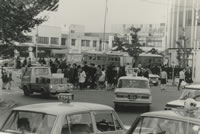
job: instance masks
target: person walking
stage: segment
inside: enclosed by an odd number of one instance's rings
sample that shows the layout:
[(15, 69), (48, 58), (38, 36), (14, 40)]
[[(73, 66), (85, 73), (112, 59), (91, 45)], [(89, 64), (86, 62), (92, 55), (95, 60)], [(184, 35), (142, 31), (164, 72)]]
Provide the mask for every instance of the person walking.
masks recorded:
[(8, 82), (8, 77), (6, 69), (3, 67), (2, 67), (1, 71), (2, 85), (2, 90), (5, 90)]
[(8, 73), (8, 90), (11, 90), (12, 82), (13, 81), (12, 76), (12, 72), (10, 70)]
[(166, 90), (166, 84), (168, 79), (167, 74), (165, 70), (165, 68), (164, 68), (162, 69), (161, 70), (160, 76), (161, 84), (161, 91)]
[(186, 83), (190, 84), (193, 83), (192, 76), (192, 72), (190, 68), (188, 68), (185, 73), (185, 79)]
[(82, 67), (80, 68), (79, 77), (79, 82), (80, 90), (83, 90), (85, 86), (84, 85), (84, 84), (86, 80), (86, 74)]
[(185, 69), (181, 69), (179, 73), (179, 78), (178, 91), (180, 91), (180, 87), (183, 80), (184, 82), (185, 78)]

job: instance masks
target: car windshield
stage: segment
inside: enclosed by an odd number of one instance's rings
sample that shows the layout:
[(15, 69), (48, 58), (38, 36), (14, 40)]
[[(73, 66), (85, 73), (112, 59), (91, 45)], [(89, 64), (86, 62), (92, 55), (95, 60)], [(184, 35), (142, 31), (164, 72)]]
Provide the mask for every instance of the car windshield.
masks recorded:
[(175, 120), (171, 119), (167, 119), (154, 117), (143, 117), (145, 118), (140, 118), (140, 119), (137, 123), (137, 124), (133, 126), (134, 128), (132, 134), (199, 134), (200, 132), (200, 126), (199, 124), (195, 124), (188, 122)]
[(56, 117), (55, 115), (51, 115), (43, 113), (28, 112), (22, 111), (13, 111), (10, 115), (5, 123), (2, 128), (1, 131), (6, 132), (15, 133), (19, 133), (19, 134), (23, 133), (30, 134), (50, 134), (53, 127), (54, 123), (56, 119)]
[(49, 73), (49, 69), (47, 68), (36, 68), (35, 71), (35, 75), (48, 75)]
[(149, 88), (149, 84), (148, 81), (144, 80), (139, 80), (133, 79), (135, 80), (131, 79), (122, 79), (120, 80), (119, 80), (118, 84), (118, 88), (142, 88), (140, 89), (145, 88)]
[(200, 90), (193, 90), (185, 89), (182, 93), (180, 97), (181, 100), (185, 100), (189, 98), (192, 98), (196, 100), (196, 101), (200, 101)]

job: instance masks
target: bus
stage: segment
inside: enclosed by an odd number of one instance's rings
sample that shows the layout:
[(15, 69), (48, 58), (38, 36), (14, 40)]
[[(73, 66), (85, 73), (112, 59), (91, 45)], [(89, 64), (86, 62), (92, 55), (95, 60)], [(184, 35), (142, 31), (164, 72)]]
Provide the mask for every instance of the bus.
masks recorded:
[(85, 61), (89, 64), (102, 65), (106, 66), (111, 64), (117, 66), (123, 66), (127, 64), (127, 63), (132, 64), (132, 58), (126, 54), (125, 53), (113, 52), (85, 52), (81, 55), (83, 55), (83, 62)]
[(140, 64), (144, 67), (149, 67), (153, 65), (159, 66), (163, 64), (163, 56), (162, 55), (154, 54), (150, 54), (142, 53), (142, 55), (141, 53), (135, 63), (136, 68), (138, 65), (139, 64)]

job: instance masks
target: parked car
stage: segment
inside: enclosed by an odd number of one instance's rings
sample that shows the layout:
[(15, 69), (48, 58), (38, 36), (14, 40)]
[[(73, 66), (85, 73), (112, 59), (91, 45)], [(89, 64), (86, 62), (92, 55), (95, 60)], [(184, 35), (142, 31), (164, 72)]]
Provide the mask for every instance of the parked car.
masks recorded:
[(134, 122), (131, 127), (128, 131), (127, 134), (199, 134), (200, 132), (200, 117), (199, 108), (198, 110), (195, 106), (196, 103), (192, 101), (188, 102), (186, 102), (187, 106), (183, 109), (176, 109), (172, 110), (158, 111), (145, 113), (139, 116)]
[(164, 109), (167, 110), (171, 110), (173, 108), (182, 108), (184, 107), (184, 103), (186, 99), (191, 98), (197, 101), (197, 107), (200, 107), (200, 84), (191, 84), (193, 85), (189, 85), (185, 86), (185, 87), (182, 92), (179, 98), (176, 100), (171, 101), (166, 104)]
[(138, 77), (126, 76), (122, 76), (124, 77), (120, 77), (118, 81), (117, 87), (114, 92), (115, 94), (115, 99), (113, 100), (114, 104), (114, 107), (117, 112), (120, 108), (120, 106), (138, 106), (145, 107), (147, 110), (148, 111), (150, 110), (150, 106), (152, 102), (152, 97), (150, 88), (149, 81), (147, 78), (143, 77)]
[(150, 85), (158, 86), (157, 85), (159, 84), (159, 80), (160, 76), (153, 74), (149, 74), (149, 79)]
[(43, 103), (28, 105), (14, 108), (10, 114), (0, 130), (0, 134), (101, 134), (99, 133), (106, 134), (125, 134), (126, 130), (123, 124), (116, 113), (113, 108), (105, 105), (91, 103), (77, 102), (71, 102), (72, 97), (73, 98), (72, 94), (68, 94), (64, 93), (65, 94), (59, 94), (58, 98), (62, 101), (61, 102)]
[(55, 76), (55, 75), (51, 73), (51, 70), (49, 66), (34, 65), (29, 67), (23, 68), (21, 79), (21, 85), (20, 87), (23, 91), (25, 96), (28, 96), (36, 92), (37, 93), (41, 93), (42, 96), (46, 98), (48, 98), (49, 95), (55, 95), (61, 93), (68, 93), (73, 89), (73, 85), (72, 84), (67, 82), (67, 79), (61, 76), (59, 77), (57, 77), (63, 74), (56, 74), (57, 76)]

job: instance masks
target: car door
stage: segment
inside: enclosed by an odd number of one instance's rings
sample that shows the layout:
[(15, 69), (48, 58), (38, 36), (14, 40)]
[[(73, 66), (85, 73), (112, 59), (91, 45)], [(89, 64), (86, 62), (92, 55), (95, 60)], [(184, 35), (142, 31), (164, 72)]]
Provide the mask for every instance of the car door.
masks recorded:
[(124, 126), (123, 128), (121, 121), (118, 118), (113, 112), (114, 111), (95, 111), (97, 112), (93, 112), (94, 120), (96, 131), (95, 133), (98, 134), (124, 134), (125, 132)]

